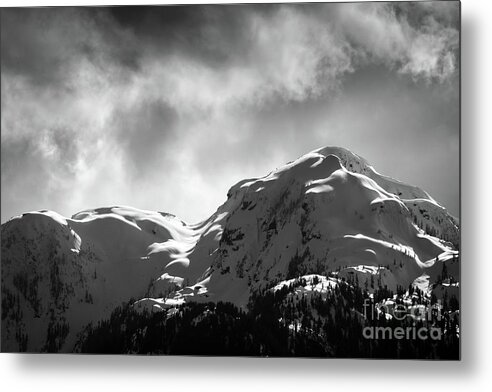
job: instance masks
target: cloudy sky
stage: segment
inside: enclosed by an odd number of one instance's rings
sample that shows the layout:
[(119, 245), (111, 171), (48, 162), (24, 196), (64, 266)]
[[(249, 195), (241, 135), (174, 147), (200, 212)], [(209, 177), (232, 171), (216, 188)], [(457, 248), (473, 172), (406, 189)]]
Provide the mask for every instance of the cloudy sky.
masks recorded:
[(84, 209), (115, 204), (174, 213), (187, 222), (195, 222), (207, 217), (225, 200), (228, 189), (240, 179), (259, 176), (314, 149), (329, 145), (343, 146), (366, 158), (380, 172), (423, 188), (454, 215), (459, 215), (459, 4), (455, 2), (379, 3), (285, 5), (148, 7), (127, 8), (1, 9), (1, 222), (27, 210), (51, 209), (68, 216)]

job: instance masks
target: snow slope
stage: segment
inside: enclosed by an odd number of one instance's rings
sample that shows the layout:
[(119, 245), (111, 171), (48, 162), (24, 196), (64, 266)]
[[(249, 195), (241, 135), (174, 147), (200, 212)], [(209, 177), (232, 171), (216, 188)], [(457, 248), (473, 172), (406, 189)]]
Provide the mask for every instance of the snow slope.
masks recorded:
[(108, 316), (115, 307), (131, 300), (139, 308), (160, 311), (172, 309), (187, 301), (229, 301), (245, 307), (252, 292), (265, 288), (280, 287), (296, 277), (318, 275), (324, 284), (309, 286), (306, 290), (323, 290), (330, 285), (322, 279), (329, 274), (360, 284), (371, 290), (379, 284), (392, 290), (425, 281), (430, 292), (442, 273), (443, 263), (455, 282), (459, 280), (459, 229), (457, 221), (423, 190), (379, 174), (362, 158), (343, 148), (329, 147), (311, 152), (263, 177), (241, 181), (229, 190), (226, 201), (208, 220), (189, 226), (173, 215), (118, 206), (79, 212), (69, 219), (50, 211), (26, 213), (2, 225), (2, 351), (71, 351), (84, 327)]

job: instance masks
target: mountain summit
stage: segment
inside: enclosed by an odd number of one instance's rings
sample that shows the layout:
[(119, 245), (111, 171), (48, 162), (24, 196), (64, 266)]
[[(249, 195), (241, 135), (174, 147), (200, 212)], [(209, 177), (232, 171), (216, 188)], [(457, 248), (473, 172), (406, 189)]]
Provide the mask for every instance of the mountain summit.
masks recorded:
[[(342, 281), (365, 288), (370, 293), (380, 286), (392, 291), (416, 287), (426, 295), (441, 298), (455, 294), (459, 286), (459, 247), (460, 231), (458, 222), (425, 191), (380, 174), (364, 159), (343, 148), (327, 147), (309, 153), (273, 171), (264, 177), (242, 180), (229, 190), (225, 203), (208, 219), (195, 225), (187, 225), (173, 215), (118, 206), (87, 210), (66, 218), (52, 211), (29, 212), (13, 218), (2, 225), (2, 351), (73, 351), (87, 327), (108, 318), (116, 307), (128, 303), (140, 311), (165, 312), (169, 318), (184, 304), (192, 302), (229, 302), (245, 310), (253, 295), (291, 284), (294, 279), (304, 278), (311, 291), (326, 291), (332, 285)], [(448, 280), (443, 284), (443, 269)]]

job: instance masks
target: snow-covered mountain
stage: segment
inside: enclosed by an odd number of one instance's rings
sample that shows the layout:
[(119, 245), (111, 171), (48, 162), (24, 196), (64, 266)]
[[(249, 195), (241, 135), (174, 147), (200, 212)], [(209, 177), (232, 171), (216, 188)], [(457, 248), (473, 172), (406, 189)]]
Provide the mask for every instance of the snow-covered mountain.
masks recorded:
[[(241, 181), (229, 190), (226, 201), (208, 220), (189, 226), (171, 214), (139, 210), (128, 207), (111, 207), (79, 212), (69, 219), (51, 211), (30, 212), (14, 218), (2, 225), (2, 351), (71, 351), (86, 326), (108, 317), (116, 306), (131, 301), (137, 308), (171, 312), (186, 301), (228, 301), (245, 308), (252, 293), (265, 289), (275, 290), (295, 277), (319, 275), (321, 284), (309, 286), (313, 290), (325, 290), (331, 282), (343, 279), (364, 286), (371, 292), (376, 284), (394, 290), (414, 284), (429, 295), (433, 292), (440, 298), (449, 290), (456, 290), (459, 284), (459, 223), (450, 214), (423, 190), (379, 174), (362, 158), (343, 148), (327, 147), (307, 154), (275, 170), (264, 177)], [(443, 282), (443, 265), (448, 279)]]

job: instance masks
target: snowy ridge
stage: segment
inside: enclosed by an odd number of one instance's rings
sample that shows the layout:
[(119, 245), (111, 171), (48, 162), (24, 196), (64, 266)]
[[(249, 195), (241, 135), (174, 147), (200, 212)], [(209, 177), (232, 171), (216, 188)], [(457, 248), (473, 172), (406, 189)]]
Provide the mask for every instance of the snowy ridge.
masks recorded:
[(346, 149), (338, 147), (326, 147), (315, 151), (323, 156), (332, 155), (339, 157), (343, 165), (347, 170), (364, 175), (372, 179), (380, 186), (387, 191), (403, 199), (425, 199), (437, 205), (437, 203), (428, 193), (417, 187), (406, 184), (392, 178), (383, 175), (379, 173), (363, 158)]
[[(171, 214), (118, 206), (82, 211), (67, 219), (52, 211), (31, 212), (14, 218), (2, 225), (2, 349), (6, 351), (71, 351), (86, 325), (108, 317), (116, 306), (131, 301), (138, 308), (173, 313), (176, 307), (188, 301), (228, 301), (244, 308), (253, 292), (279, 288), (302, 276), (306, 281), (301, 293), (326, 290), (340, 280), (355, 282), (371, 291), (377, 284), (393, 290), (413, 284), (425, 288), (430, 296), (434, 288), (442, 295), (447, 290), (456, 290), (459, 279), (459, 225), (452, 216), (423, 190), (379, 174), (362, 158), (343, 148), (328, 147), (311, 152), (263, 177), (241, 181), (229, 190), (226, 201), (208, 220), (189, 226)], [(447, 271), (448, 283), (442, 281), (443, 264)]]

